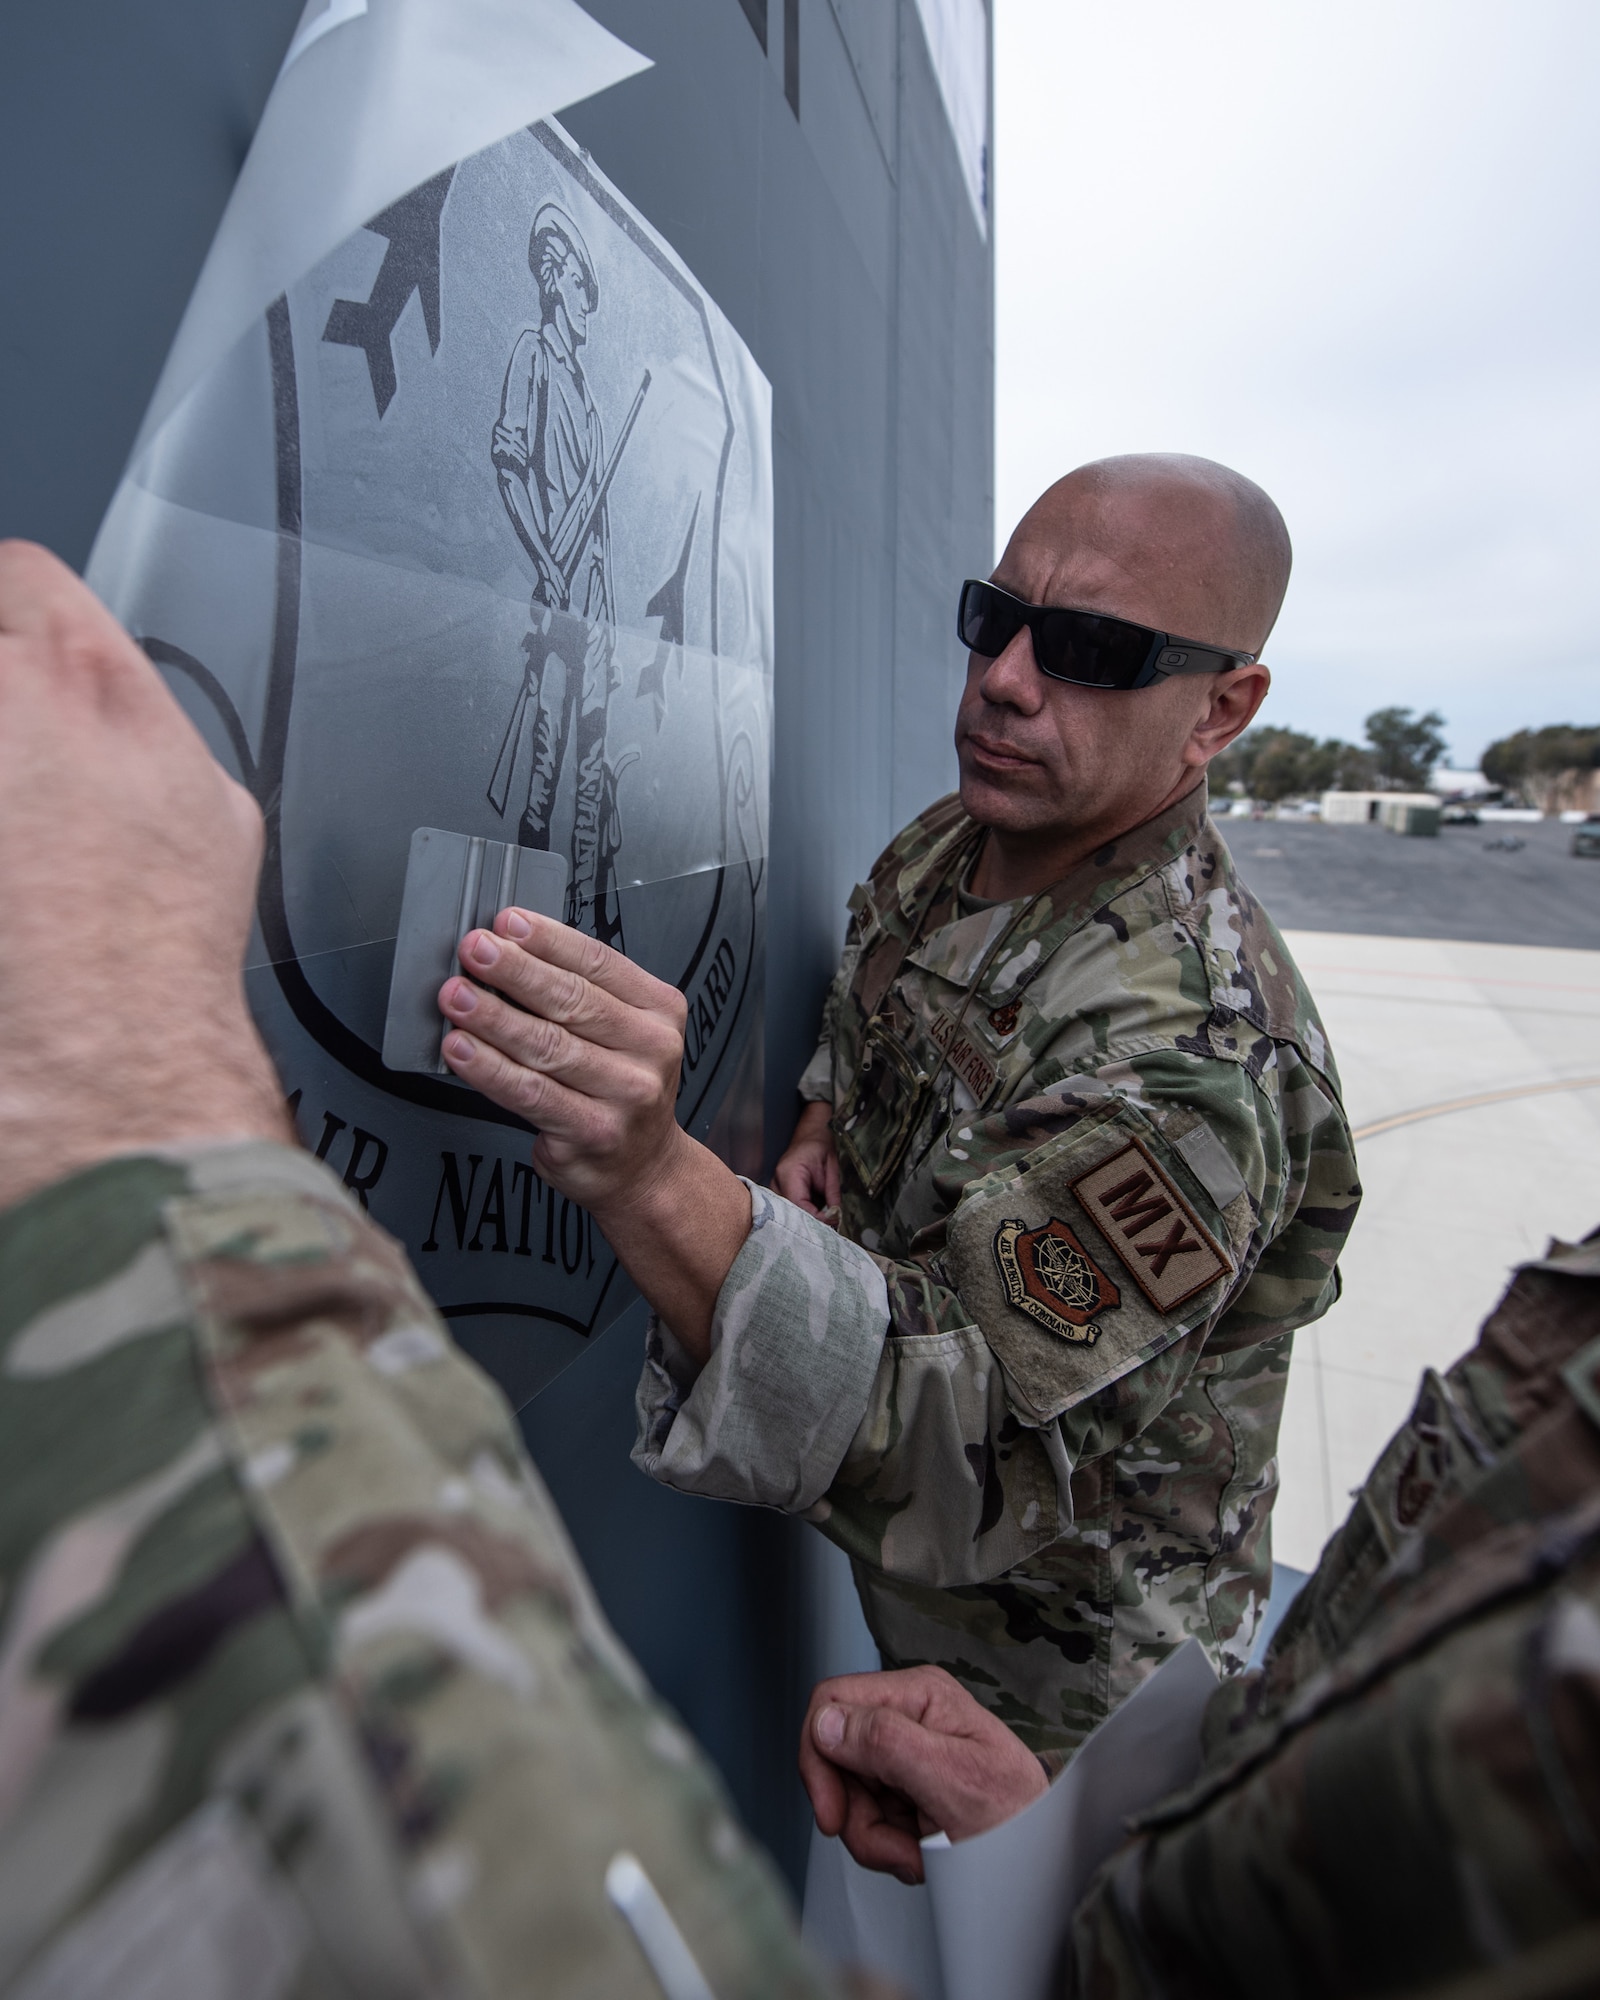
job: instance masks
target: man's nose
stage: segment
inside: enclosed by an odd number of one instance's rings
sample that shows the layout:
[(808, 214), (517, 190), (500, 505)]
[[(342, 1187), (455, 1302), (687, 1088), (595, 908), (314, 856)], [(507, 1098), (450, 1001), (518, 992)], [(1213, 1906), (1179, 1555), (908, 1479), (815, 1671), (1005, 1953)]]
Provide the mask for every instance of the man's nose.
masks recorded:
[(984, 699), (997, 706), (1008, 706), (1028, 714), (1036, 713), (1044, 701), (1044, 680), (1034, 660), (1030, 630), (1023, 625), (999, 655), (989, 661), (982, 678), (981, 689)]

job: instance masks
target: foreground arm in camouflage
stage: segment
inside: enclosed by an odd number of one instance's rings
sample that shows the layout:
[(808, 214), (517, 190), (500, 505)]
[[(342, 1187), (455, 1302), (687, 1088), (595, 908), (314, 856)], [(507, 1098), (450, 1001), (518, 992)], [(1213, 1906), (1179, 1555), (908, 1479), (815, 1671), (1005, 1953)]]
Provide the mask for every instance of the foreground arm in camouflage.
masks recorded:
[(859, 1247), (783, 1200), (752, 1187), (753, 1226), (719, 1297), (710, 1364), (697, 1376), (664, 1327), (656, 1327), (640, 1392), (638, 1461), (656, 1477), (694, 1491), (805, 1512), (855, 1557), (915, 1582), (954, 1586), (995, 1576), (1059, 1537), (1079, 1509), (1097, 1505), (1095, 1463), (1142, 1434), (1159, 1412), (1185, 1411), (1186, 1457), (1198, 1468), (1234, 1463), (1233, 1512), (1244, 1516), (1269, 1486), (1275, 1425), (1254, 1425), (1252, 1404), (1280, 1397), (1291, 1329), (1318, 1315), (1336, 1294), (1335, 1261), (1355, 1205), (1344, 1115), (1317, 1075), (1284, 1053), (1264, 1080), (1245, 1063), (1161, 1051), (1091, 1071), (1042, 1068), (1038, 1094), (954, 1130), (927, 1170), (930, 1223), (900, 1259)]
[(341, 1995), (659, 1994), (816, 1992), (769, 1872), (736, 1830), (704, 1761), (648, 1694), (599, 1617), (499, 1394), (453, 1348), (400, 1252), (286, 1136), (282, 1091), (245, 1008), (240, 971), (263, 835), (259, 810), (220, 771), (151, 666), (71, 573), (41, 550), (0, 544), (0, 1411), (0, 1989), (12, 2000), (124, 2000), (135, 1993), (282, 2000)]
[(38, 1192), (0, 1219), (0, 1989), (12, 2000), (117, 2000), (130, 1991), (280, 1995), (676, 1994), (671, 1965), (688, 1953), (719, 1997), (819, 1994), (770, 1869), (741, 1834), (706, 1760), (650, 1695), (603, 1621), (499, 1393), (455, 1351), (401, 1253), (305, 1154), (262, 1144), (112, 1160)]
[(1411, 1418), (1387, 1448), (1277, 1637), (1264, 1668), (1220, 1690), (1208, 1712), (1206, 1769), (1194, 1789), (1149, 1814), (1138, 1837), (1102, 1872), (1078, 1914), (1063, 1991), (1100, 2000), (1401, 1992), (1489, 2000), (1595, 1992), (1600, 1982), (1600, 1275), (1600, 1234), (1523, 1269), (1474, 1347), (1443, 1376), (1428, 1375)]

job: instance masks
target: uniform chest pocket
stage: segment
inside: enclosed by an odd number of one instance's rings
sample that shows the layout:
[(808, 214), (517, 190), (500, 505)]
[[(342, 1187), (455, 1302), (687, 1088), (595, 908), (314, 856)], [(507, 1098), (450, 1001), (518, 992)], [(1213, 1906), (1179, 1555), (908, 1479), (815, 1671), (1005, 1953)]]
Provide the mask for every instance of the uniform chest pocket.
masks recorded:
[(868, 1196), (877, 1197), (900, 1164), (923, 1106), (931, 1076), (882, 1014), (871, 1017), (861, 1038), (861, 1055), (849, 1101), (834, 1120), (836, 1144), (841, 1160), (850, 1168)]

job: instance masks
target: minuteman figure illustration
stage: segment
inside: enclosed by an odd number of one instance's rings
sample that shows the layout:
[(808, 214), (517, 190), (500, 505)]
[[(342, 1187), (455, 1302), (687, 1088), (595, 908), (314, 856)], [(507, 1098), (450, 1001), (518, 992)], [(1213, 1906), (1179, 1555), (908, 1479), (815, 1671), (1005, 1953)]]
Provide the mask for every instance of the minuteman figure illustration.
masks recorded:
[(534, 215), (527, 256), (539, 293), (540, 324), (521, 331), (510, 357), (490, 449), (504, 506), (534, 571), (525, 674), (487, 792), (498, 813), (505, 814), (530, 709), (532, 713), (532, 764), (516, 840), (523, 846), (549, 850), (553, 816), (570, 754), (574, 796), (567, 920), (622, 948), (613, 866), (620, 842), (615, 771), (605, 763), (607, 710), (614, 687), (615, 610), (607, 494), (651, 379), (647, 370), (611, 453), (579, 357), (600, 298), (593, 262), (577, 226), (560, 206), (545, 202)]

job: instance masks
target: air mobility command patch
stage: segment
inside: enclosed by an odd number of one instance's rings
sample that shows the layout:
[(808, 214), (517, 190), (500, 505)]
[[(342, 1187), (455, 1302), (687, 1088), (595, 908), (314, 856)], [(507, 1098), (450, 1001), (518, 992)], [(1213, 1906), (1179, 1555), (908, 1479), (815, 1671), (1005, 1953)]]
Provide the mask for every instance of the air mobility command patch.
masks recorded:
[(1094, 1314), (1120, 1305), (1120, 1292), (1100, 1270), (1080, 1240), (1066, 1224), (1054, 1217), (1041, 1227), (1029, 1231), (1019, 1217), (1003, 1221), (994, 1238), (994, 1253), (1010, 1304), (1068, 1340), (1092, 1344), (1100, 1335)]
[(1233, 1263), (1159, 1164), (1137, 1139), (1131, 1139), (1127, 1146), (1071, 1183), (1074, 1195), (1156, 1309), (1165, 1316), (1234, 1268)]
[(1036, 1149), (1025, 1161), (971, 1182), (949, 1223), (946, 1267), (967, 1312), (1005, 1369), (1008, 1402), (1025, 1423), (1047, 1424), (1185, 1336), (1214, 1309), (1234, 1269), (1216, 1234), (1200, 1218), (1205, 1197), (1180, 1194), (1154, 1135), (1148, 1145), (1129, 1131), (1139, 1113), (1113, 1104)]

